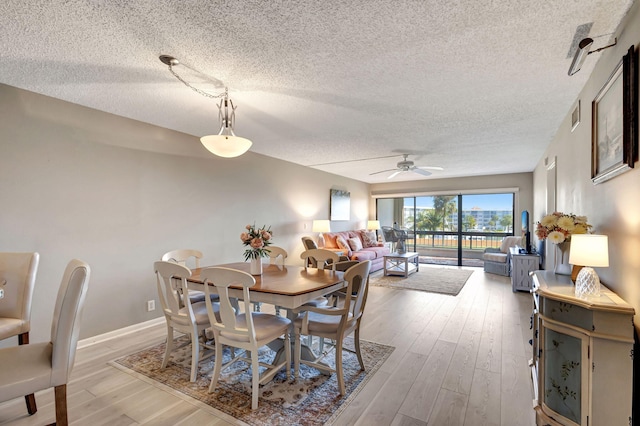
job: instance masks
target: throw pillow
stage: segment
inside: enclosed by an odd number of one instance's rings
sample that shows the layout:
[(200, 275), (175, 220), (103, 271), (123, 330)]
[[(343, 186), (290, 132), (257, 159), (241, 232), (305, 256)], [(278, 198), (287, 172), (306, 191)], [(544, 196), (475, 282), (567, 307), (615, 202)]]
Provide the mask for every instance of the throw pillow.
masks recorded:
[(364, 230), (360, 232), (362, 233), (361, 234), (363, 245), (363, 247), (376, 247), (377, 245), (377, 241), (375, 231), (369, 231)]
[(354, 238), (350, 238), (348, 239), (349, 247), (350, 245), (352, 251), (359, 251), (363, 249), (362, 243), (359, 238), (355, 237)]
[(350, 251), (351, 250), (349, 245), (346, 240), (342, 236), (338, 236), (336, 239), (337, 246), (346, 253)]

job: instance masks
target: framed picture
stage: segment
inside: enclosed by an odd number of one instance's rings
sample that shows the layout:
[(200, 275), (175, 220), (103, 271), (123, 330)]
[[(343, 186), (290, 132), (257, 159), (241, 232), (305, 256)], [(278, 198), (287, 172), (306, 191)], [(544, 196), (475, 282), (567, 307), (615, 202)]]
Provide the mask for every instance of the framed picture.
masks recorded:
[(592, 183), (598, 184), (614, 177), (634, 167), (637, 156), (638, 121), (637, 116), (638, 91), (637, 84), (637, 64), (636, 53), (632, 45), (628, 51), (597, 95), (592, 104)]
[(332, 221), (337, 220), (350, 220), (350, 192), (334, 189), (330, 189), (330, 218)]
[(579, 99), (572, 113), (571, 120), (572, 127), (571, 128), (571, 132), (572, 132), (577, 128), (580, 123), (580, 101)]

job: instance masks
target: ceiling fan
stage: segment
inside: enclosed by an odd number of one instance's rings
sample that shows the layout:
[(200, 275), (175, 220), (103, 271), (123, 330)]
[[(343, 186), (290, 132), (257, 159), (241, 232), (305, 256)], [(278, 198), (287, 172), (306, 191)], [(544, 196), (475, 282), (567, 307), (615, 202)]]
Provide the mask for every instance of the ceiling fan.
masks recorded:
[(428, 176), (432, 174), (429, 170), (434, 170), (441, 171), (444, 169), (442, 167), (430, 166), (415, 166), (413, 161), (407, 159), (409, 154), (402, 154), (403, 160), (398, 162), (395, 169), (384, 170), (372, 173), (369, 175), (374, 175), (378, 174), (392, 171), (393, 173), (386, 178), (391, 179), (401, 173), (410, 171), (424, 176)]

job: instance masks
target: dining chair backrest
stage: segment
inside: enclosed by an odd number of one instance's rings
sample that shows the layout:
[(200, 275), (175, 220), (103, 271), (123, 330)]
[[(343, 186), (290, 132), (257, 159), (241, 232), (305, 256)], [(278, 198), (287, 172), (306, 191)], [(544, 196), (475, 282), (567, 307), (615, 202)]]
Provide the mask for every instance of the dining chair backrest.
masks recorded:
[[(317, 249), (318, 249), (318, 247), (316, 243), (312, 238), (305, 236), (304, 235), (301, 239), (303, 244), (304, 250)], [(305, 263), (309, 266), (314, 268), (318, 267), (316, 261), (312, 258), (308, 258)]]
[[(334, 270), (335, 270), (335, 266), (339, 259), (340, 258), (338, 254), (330, 250), (322, 249), (311, 249), (302, 252), (300, 256), (304, 261), (306, 270), (309, 265), (309, 260), (312, 259), (316, 261), (318, 269), (324, 269), (328, 268)], [(328, 264), (329, 259), (331, 261)]]
[(195, 316), (189, 298), (183, 298), (187, 310), (180, 312), (181, 303), (178, 294), (188, 294), (187, 278), (191, 277), (192, 274), (190, 269), (177, 263), (165, 261), (154, 262), (154, 269), (156, 274), (158, 294), (164, 314), (177, 323), (183, 325), (192, 324), (196, 322)]
[(274, 246), (268, 246), (270, 262), (272, 264), (278, 264), (279, 259), (282, 266), (286, 263), (286, 259), (288, 255), (287, 251), (284, 249), (280, 247)]
[(183, 266), (189, 267), (191, 269), (200, 267), (200, 260), (203, 256), (202, 252), (197, 250), (191, 249), (179, 249), (171, 251), (164, 254), (161, 259), (163, 261), (167, 261), (177, 263)]
[(318, 247), (316, 243), (312, 238), (306, 236), (302, 236), (304, 237), (301, 237), (302, 242), (305, 249), (306, 250), (315, 249), (319, 248)]
[(368, 292), (369, 276), (371, 261), (367, 260), (358, 263), (347, 270), (344, 274), (344, 279), (348, 283), (346, 291), (346, 294), (352, 295), (352, 297), (345, 297), (344, 307), (346, 311), (350, 311), (352, 314), (350, 321), (357, 321), (363, 314), (366, 303)]
[(28, 253), (21, 253), (1, 252), (0, 257), (0, 288), (3, 292), (2, 304), (0, 302), (0, 340), (14, 336), (18, 336), (30, 332), (30, 318), (32, 299), (39, 260), (38, 252)]
[[(210, 293), (210, 283), (214, 285), (219, 295), (220, 312), (219, 313), (221, 322), (213, 314), (212, 309), (209, 313), (212, 327), (217, 329), (223, 336), (228, 338), (233, 335), (231, 339), (237, 341), (252, 342), (256, 342), (256, 336), (254, 328), (249, 292), (249, 288), (254, 286), (256, 282), (253, 276), (245, 272), (223, 267), (209, 267), (202, 270), (200, 275), (201, 279), (204, 283), (206, 297), (204, 301), (207, 301)], [(232, 285), (242, 285), (244, 310), (246, 314), (246, 327), (240, 327), (236, 320), (236, 312), (234, 308), (234, 302), (229, 295), (229, 287)], [(211, 310), (211, 303), (207, 303), (208, 310)]]
[(73, 259), (68, 264), (65, 270), (58, 293), (54, 310), (51, 332), (52, 352), (52, 363), (51, 386), (56, 386), (67, 383), (74, 363), (80, 328), (80, 324), (90, 276), (90, 268), (88, 264), (78, 259)]

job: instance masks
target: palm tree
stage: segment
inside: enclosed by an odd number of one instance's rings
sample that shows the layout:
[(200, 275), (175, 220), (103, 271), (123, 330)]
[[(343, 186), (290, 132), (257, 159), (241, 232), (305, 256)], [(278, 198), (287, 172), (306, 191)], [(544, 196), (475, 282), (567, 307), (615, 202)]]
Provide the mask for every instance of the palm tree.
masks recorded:
[(464, 218), (463, 222), (464, 230), (467, 231), (470, 229), (474, 229), (476, 225), (476, 219), (472, 216), (467, 214)]
[[(419, 230), (435, 231), (442, 222), (441, 216), (433, 209), (428, 209), (430, 210), (420, 212), (417, 218), (416, 223)], [(432, 234), (432, 248), (435, 244), (435, 236), (436, 235)]]
[(500, 223), (503, 227), (506, 232), (508, 232), (509, 227), (513, 226), (512, 225), (512, 216), (508, 215), (504, 215), (500, 220)]
[(457, 211), (457, 205), (456, 196), (434, 196), (433, 201), (435, 212), (441, 217), (442, 229), (444, 231), (446, 230), (447, 220), (447, 215), (453, 213)]
[(492, 228), (492, 230), (496, 230), (495, 229), (496, 224), (499, 222), (499, 216), (495, 214), (493, 215), (492, 215), (491, 219), (488, 223)]

